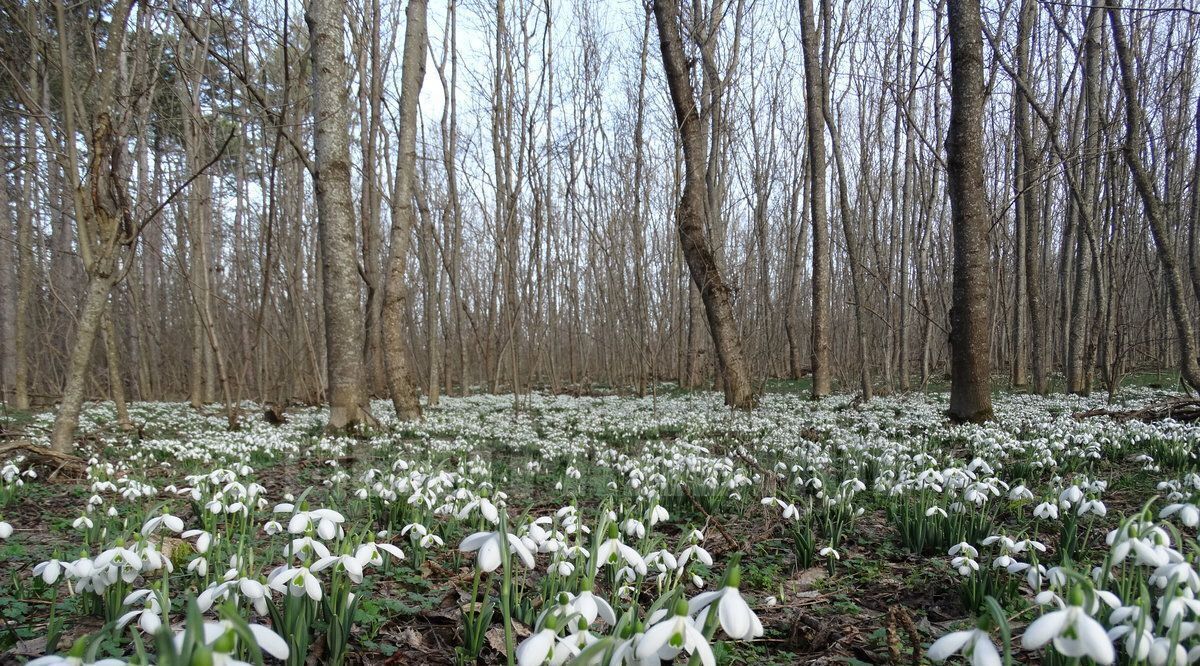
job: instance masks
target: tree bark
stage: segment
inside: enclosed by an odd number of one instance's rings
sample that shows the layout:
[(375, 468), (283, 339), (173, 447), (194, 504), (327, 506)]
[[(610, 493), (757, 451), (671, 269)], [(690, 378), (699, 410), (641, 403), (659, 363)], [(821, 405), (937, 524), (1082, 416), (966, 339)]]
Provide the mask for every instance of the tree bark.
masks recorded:
[(829, 395), (832, 389), (830, 359), (831, 280), (830, 231), (827, 215), (826, 192), (826, 172), (827, 168), (824, 137), (825, 125), (823, 108), (825, 93), (812, 0), (800, 0), (805, 84), (806, 125), (807, 132), (810, 218), (813, 245), (812, 276), (811, 366), (813, 381), (811, 395), (815, 400)]
[(654, 9), (664, 67), (685, 156), (685, 179), (683, 192), (676, 210), (676, 220), (682, 249), (693, 280), (700, 292), (723, 380), (726, 404), (739, 409), (750, 409), (755, 402), (749, 372), (731, 305), (731, 290), (723, 278), (705, 229), (708, 216), (716, 212), (707, 210), (705, 145), (678, 25), (678, 5), (676, 0), (655, 0)]
[(406, 24), (402, 71), (398, 144), (400, 153), (396, 171), (396, 181), (392, 204), (392, 221), (383, 299), (383, 345), (388, 387), (397, 417), (402, 420), (415, 420), (421, 418), (421, 408), (407, 355), (407, 337), (403, 323), (407, 300), (407, 286), (405, 282), (405, 268), (412, 231), (416, 223), (416, 212), (414, 208), (414, 188), (415, 184), (417, 103), (425, 71), (426, 18), (427, 0), (409, 0), (406, 11)]
[(357, 272), (354, 211), (351, 195), (351, 165), (349, 153), (349, 119), (346, 107), (347, 69), (344, 56), (344, 0), (310, 0), (306, 13), (310, 36), (314, 84), (313, 100), (315, 163), (314, 190), (317, 205), (327, 366), (328, 401), (330, 405), (329, 429), (342, 430), (373, 421), (366, 391), (363, 360), (364, 320)]
[(1168, 301), (1177, 337), (1181, 379), (1190, 388), (1200, 390), (1200, 363), (1197, 359), (1195, 335), (1185, 297), (1183, 283), (1170, 243), (1163, 204), (1157, 193), (1153, 177), (1142, 162), (1141, 151), (1144, 144), (1144, 114), (1138, 100), (1136, 74), (1127, 36), (1121, 17), (1119, 0), (1109, 0), (1108, 14), (1121, 75), (1121, 83), (1125, 98), (1126, 124), (1126, 135), (1123, 152), (1139, 195), (1142, 200), (1144, 212), (1150, 227), (1167, 290)]
[(982, 121), (984, 98), (982, 40), (982, 26), (979, 0), (948, 0), (948, 28), (951, 46), (951, 101), (950, 128), (947, 138), (947, 170), (952, 216), (954, 258), (950, 340), (951, 352), (951, 390), (949, 414), (952, 420), (960, 422), (982, 422), (992, 418), (990, 386), (990, 336), (989, 307), (991, 279), (988, 237), (990, 222), (986, 207)]

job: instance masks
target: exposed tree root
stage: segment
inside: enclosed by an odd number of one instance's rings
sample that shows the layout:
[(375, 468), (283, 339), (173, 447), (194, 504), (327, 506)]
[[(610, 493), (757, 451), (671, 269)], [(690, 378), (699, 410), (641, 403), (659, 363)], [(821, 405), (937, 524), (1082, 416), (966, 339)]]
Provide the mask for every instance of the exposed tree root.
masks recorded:
[(86, 472), (87, 463), (82, 459), (73, 455), (58, 452), (48, 448), (35, 445), (26, 440), (17, 440), (0, 446), (0, 459), (14, 451), (24, 451), (28, 453), (33, 462), (42, 464), (55, 470), (47, 478), (52, 478), (64, 470), (76, 475), (82, 476)]

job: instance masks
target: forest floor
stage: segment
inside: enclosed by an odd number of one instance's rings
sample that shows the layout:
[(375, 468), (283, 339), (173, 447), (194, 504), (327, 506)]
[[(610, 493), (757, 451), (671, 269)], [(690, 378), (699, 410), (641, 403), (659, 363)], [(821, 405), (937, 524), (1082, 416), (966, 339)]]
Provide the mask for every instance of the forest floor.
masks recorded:
[[(919, 664), (929, 643), (949, 631), (971, 627), (984, 612), (946, 550), (963, 540), (983, 551), (982, 538), (995, 534), (1041, 542), (1040, 563), (1082, 566), (1105, 558), (1104, 535), (1166, 489), (1191, 502), (1199, 428), (1170, 422), (1150, 424), (1071, 416), (1103, 404), (1096, 398), (997, 393), (997, 421), (986, 426), (953, 427), (944, 421), (945, 395), (938, 392), (879, 398), (862, 406), (846, 395), (810, 403), (801, 383), (772, 382), (754, 414), (729, 413), (714, 394), (663, 389), (653, 398), (521, 396), (517, 412), (511, 395), (444, 398), (418, 425), (395, 423), (383, 401), (373, 405), (382, 427), (359, 438), (325, 436), (322, 409), (294, 408), (280, 427), (265, 424), (256, 406), (244, 404), (245, 425), (231, 433), (218, 405), (198, 412), (174, 403), (135, 403), (131, 409), (135, 430), (119, 430), (110, 404), (93, 404), (85, 411), (80, 456), (92, 463), (78, 479), (20, 458), (4, 463), (0, 518), (15, 530), (0, 546), (0, 663), (18, 663), (46, 653), (64, 653), (78, 637), (88, 636), (97, 656), (131, 656), (141, 615), (119, 630), (111, 623), (144, 603), (123, 604), (133, 589), (153, 589), (169, 601), (163, 617), (181, 631), (189, 599), (230, 579), (265, 580), (271, 569), (298, 555), (283, 555), (290, 515), (306, 506), (334, 509), (344, 516), (343, 533), (324, 539), (336, 555), (377, 539), (398, 545), (406, 559), (378, 564), (358, 583), (345, 664), (503, 663), (506, 650), (498, 611), (473, 649), (466, 636), (479, 578), (474, 559), (456, 548), (468, 534), (491, 527), (483, 504), (495, 502), (513, 531), (539, 551), (535, 517), (553, 534), (531, 570), (511, 561), (517, 587), (513, 627), (518, 643), (562, 591), (579, 594), (587, 577), (618, 612), (642, 612), (673, 589), (689, 597), (718, 585), (732, 562), (740, 563), (740, 590), (765, 630), (753, 641), (712, 638), (719, 663)], [(597, 572), (586, 554), (562, 555), (570, 543), (594, 551), (610, 520), (648, 563), (648, 572), (622, 581), (615, 565)], [(142, 555), (141, 569), (124, 566), (105, 590), (69, 569), (49, 584), (35, 566), (49, 560), (99, 562), (104, 550), (126, 546)], [(320, 611), (307, 623), (308, 644), (292, 647), (291, 663), (338, 661), (328, 637), (333, 616)], [(53, 414), (0, 411), (0, 433), (43, 442)], [(1014, 632), (1035, 618), (1034, 590), (1014, 576), (1010, 591), (999, 593)], [(1059, 504), (1072, 487), (1105, 509), (1067, 520), (1081, 499), (1068, 500), (1061, 521), (1035, 517), (1034, 505)], [(186, 533), (144, 532), (143, 523), (166, 512), (212, 537), (207, 549)], [(1141, 377), (1120, 395), (1123, 405), (1136, 406), (1168, 397), (1153, 377)], [(260, 617), (235, 590), (227, 596), (247, 619), (279, 627), (288, 592), (273, 595), (279, 609)], [(154, 559), (154, 549), (175, 565), (170, 573), (144, 563)], [(598, 639), (613, 628), (598, 619), (590, 630)], [(938, 489), (915, 480), (932, 470)], [(326, 578), (325, 599), (330, 600), (338, 583)], [(282, 535), (265, 526), (277, 512)], [(563, 561), (573, 564), (573, 572), (550, 571)], [(670, 518), (648, 518), (658, 505)], [(421, 541), (425, 530), (445, 542)], [(484, 591), (500, 580), (484, 576)]]

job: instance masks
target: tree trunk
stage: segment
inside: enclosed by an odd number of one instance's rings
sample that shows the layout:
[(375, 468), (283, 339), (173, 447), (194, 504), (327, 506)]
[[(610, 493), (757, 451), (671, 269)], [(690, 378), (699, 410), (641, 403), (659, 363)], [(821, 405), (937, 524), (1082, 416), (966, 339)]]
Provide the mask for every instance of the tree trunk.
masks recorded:
[[(1024, 240), (1025, 290), (1028, 313), (1028, 349), (1032, 372), (1032, 391), (1042, 395), (1048, 392), (1048, 372), (1044, 329), (1045, 315), (1042, 297), (1042, 246), (1040, 242), (1043, 233), (1040, 213), (1041, 187), (1038, 169), (1039, 160), (1029, 120), (1030, 102), (1022, 86), (1017, 86), (1021, 90), (1019, 98), (1015, 101), (1015, 130), (1017, 135), (1019, 162), (1015, 165), (1016, 171), (1018, 219), (1025, 224)], [(1028, 80), (1031, 71), (1030, 56), (1038, 8), (1037, 0), (1022, 0), (1018, 27), (1017, 58), (1018, 78), (1022, 81)]]
[(1183, 282), (1169, 240), (1163, 204), (1156, 191), (1153, 177), (1142, 162), (1141, 153), (1144, 143), (1144, 115), (1137, 96), (1137, 85), (1133, 59), (1121, 17), (1119, 0), (1110, 0), (1108, 12), (1120, 69), (1122, 87), (1124, 92), (1127, 130), (1123, 152), (1142, 202), (1145, 215), (1149, 224), (1166, 284), (1168, 301), (1177, 336), (1181, 380), (1189, 387), (1200, 390), (1200, 363), (1197, 359), (1195, 335), (1184, 294)]
[(328, 401), (330, 405), (329, 429), (343, 430), (365, 422), (373, 422), (366, 390), (363, 362), (364, 323), (356, 261), (354, 209), (351, 194), (351, 165), (348, 146), (350, 125), (346, 107), (347, 68), (344, 57), (343, 0), (311, 0), (306, 12), (310, 36), (314, 83), (313, 88), (314, 144), (316, 156), (314, 186), (317, 205), (327, 366)]
[(978, 0), (948, 0), (948, 28), (951, 46), (951, 100), (950, 129), (947, 138), (947, 172), (952, 215), (954, 260), (950, 342), (951, 350), (951, 389), (949, 414), (952, 420), (963, 422), (981, 422), (991, 419), (989, 305), (991, 286), (988, 238), (990, 222), (986, 207), (982, 121), (984, 95), (981, 14)]
[(407, 252), (416, 219), (414, 203), (417, 104), (425, 69), (426, 20), (427, 0), (409, 0), (406, 12), (405, 44), (403, 53), (398, 146), (399, 152), (392, 206), (392, 221), (383, 300), (383, 339), (388, 388), (397, 417), (407, 421), (420, 419), (421, 407), (407, 357), (407, 336), (403, 324), (407, 298), (405, 275)]
[(654, 0), (654, 13), (659, 32), (662, 57), (685, 155), (685, 178), (684, 189), (676, 210), (676, 217), (681, 246), (693, 280), (700, 292), (723, 379), (726, 405), (747, 410), (753, 406), (754, 398), (749, 372), (731, 305), (731, 290), (723, 278), (706, 232), (706, 220), (711, 212), (706, 207), (705, 148), (687, 63), (678, 26), (678, 6), (675, 0)]
[(829, 358), (831, 303), (831, 266), (829, 228), (826, 209), (826, 160), (824, 136), (825, 126), (823, 107), (825, 93), (812, 0), (801, 0), (800, 4), (805, 78), (805, 92), (807, 141), (809, 157), (809, 200), (813, 245), (812, 276), (811, 366), (813, 381), (811, 396), (816, 400), (831, 393), (831, 371)]

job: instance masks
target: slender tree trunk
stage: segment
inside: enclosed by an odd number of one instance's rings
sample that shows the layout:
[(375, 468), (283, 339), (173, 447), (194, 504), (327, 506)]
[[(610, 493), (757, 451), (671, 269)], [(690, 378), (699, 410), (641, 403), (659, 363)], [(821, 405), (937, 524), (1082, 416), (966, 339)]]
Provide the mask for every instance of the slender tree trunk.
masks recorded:
[(811, 367), (813, 376), (812, 397), (818, 399), (827, 396), (832, 391), (830, 362), (831, 278), (830, 236), (826, 200), (826, 160), (824, 134), (825, 126), (823, 107), (825, 97), (823, 76), (812, 0), (800, 0), (801, 24), (805, 78), (806, 125), (807, 130), (810, 219), (813, 240), (812, 275)]
[(982, 120), (984, 96), (981, 14), (978, 0), (948, 0), (951, 49), (951, 103), (950, 128), (947, 140), (949, 194), (952, 208), (954, 257), (953, 300), (950, 315), (951, 377), (950, 416), (954, 421), (981, 422), (992, 418), (990, 386), (990, 261), (988, 239), (990, 222), (986, 206)]
[(116, 338), (116, 332), (111, 311), (112, 306), (111, 302), (102, 315), (102, 334), (105, 350), (110, 396), (114, 403), (119, 427), (130, 430), (131, 426), (120, 367), (120, 362)]
[[(1029, 121), (1030, 102), (1022, 86), (1020, 96), (1015, 102), (1015, 129), (1017, 134), (1019, 162), (1016, 166), (1017, 199), (1016, 205), (1020, 210), (1019, 218), (1025, 225), (1024, 239), (1025, 291), (1029, 324), (1029, 353), (1032, 369), (1032, 388), (1034, 393), (1045, 395), (1048, 390), (1048, 368), (1045, 343), (1045, 316), (1042, 293), (1042, 254), (1041, 191), (1038, 154)], [(1030, 54), (1033, 44), (1033, 29), (1036, 24), (1038, 5), (1037, 0), (1022, 0), (1018, 28), (1017, 57), (1018, 77), (1024, 82), (1031, 74)]]
[(1181, 380), (1192, 389), (1200, 389), (1200, 363), (1197, 359), (1195, 337), (1182, 280), (1169, 239), (1163, 203), (1157, 194), (1153, 176), (1142, 163), (1141, 152), (1144, 145), (1144, 114), (1138, 100), (1136, 74), (1128, 40), (1121, 16), (1119, 0), (1109, 0), (1108, 13), (1121, 75), (1121, 82), (1125, 98), (1126, 124), (1126, 138), (1123, 151), (1137, 190), (1142, 200), (1144, 212), (1150, 227), (1167, 290), (1168, 301), (1177, 336)]
[(710, 332), (723, 376), (726, 405), (747, 410), (753, 406), (754, 398), (748, 369), (731, 304), (731, 290), (722, 276), (705, 228), (708, 215), (716, 212), (706, 210), (705, 148), (687, 63), (678, 26), (678, 6), (675, 0), (654, 0), (654, 11), (659, 34), (663, 62), (685, 155), (685, 177), (684, 190), (676, 211), (677, 226), (685, 259), (704, 304)]

